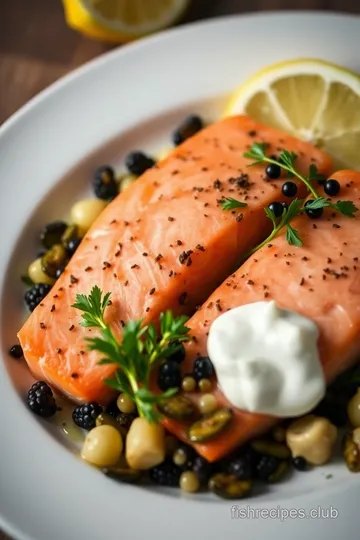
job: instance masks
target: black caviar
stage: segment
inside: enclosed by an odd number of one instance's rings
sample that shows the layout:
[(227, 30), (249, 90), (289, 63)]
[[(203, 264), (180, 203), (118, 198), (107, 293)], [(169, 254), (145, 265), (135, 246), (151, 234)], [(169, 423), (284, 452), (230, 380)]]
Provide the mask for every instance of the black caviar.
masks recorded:
[(139, 151), (135, 151), (128, 154), (125, 161), (128, 171), (134, 175), (139, 176), (149, 169), (155, 165), (155, 161), (150, 157)]
[(116, 180), (115, 173), (112, 167), (108, 166), (101, 166), (95, 173), (93, 181), (93, 188), (95, 196), (100, 199), (105, 200), (110, 200), (117, 196), (118, 192), (118, 186)]
[(43, 381), (40, 381), (33, 384), (29, 390), (27, 398), (27, 403), (30, 409), (36, 414), (44, 418), (53, 416), (56, 412), (57, 408), (53, 394), (51, 389), (47, 383)]
[(96, 425), (96, 418), (103, 412), (103, 408), (95, 402), (90, 402), (81, 405), (77, 407), (73, 410), (72, 417), (75, 424), (79, 427), (86, 430), (92, 430)]
[(174, 132), (172, 137), (174, 145), (177, 146), (186, 140), (194, 135), (204, 127), (203, 121), (199, 116), (195, 115), (191, 115), (186, 118)]
[(44, 299), (51, 289), (50, 285), (42, 283), (36, 284), (26, 291), (24, 298), (26, 304), (30, 311), (34, 311), (34, 310), (41, 302)]
[(193, 461), (192, 468), (193, 471), (196, 475), (201, 485), (206, 485), (210, 477), (214, 470), (214, 465), (206, 460), (203, 456), (196, 456)]

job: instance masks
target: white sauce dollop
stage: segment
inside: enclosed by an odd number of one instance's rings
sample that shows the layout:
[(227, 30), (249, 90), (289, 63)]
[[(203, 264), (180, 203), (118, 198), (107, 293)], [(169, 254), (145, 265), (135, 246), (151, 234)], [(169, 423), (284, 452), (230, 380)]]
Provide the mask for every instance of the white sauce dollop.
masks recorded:
[(326, 385), (317, 347), (318, 329), (313, 321), (295, 312), (279, 308), (274, 301), (267, 302), (263, 301), (245, 305), (229, 310), (216, 319), (211, 326), (208, 339), (208, 354), (213, 363), (219, 384), (226, 398), (235, 406), (241, 409), (256, 413), (262, 413), (282, 417), (290, 417), (304, 414), (313, 409), (324, 396)]

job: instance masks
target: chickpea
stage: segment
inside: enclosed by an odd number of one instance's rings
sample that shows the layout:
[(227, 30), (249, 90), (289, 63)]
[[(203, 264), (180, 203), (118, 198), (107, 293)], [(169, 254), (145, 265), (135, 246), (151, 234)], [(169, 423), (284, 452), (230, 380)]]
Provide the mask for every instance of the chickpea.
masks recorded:
[(173, 457), (173, 461), (175, 465), (180, 466), (184, 466), (188, 459), (188, 456), (186, 452), (185, 452), (183, 448), (178, 448), (174, 453)]
[(360, 448), (360, 427), (353, 430), (353, 435), (352, 433), (354, 443)]
[(199, 399), (198, 406), (200, 413), (204, 415), (209, 414), (213, 412), (217, 409), (218, 406), (217, 401), (214, 395), (212, 394), (203, 394)]
[(120, 411), (126, 414), (129, 414), (135, 412), (136, 408), (136, 406), (134, 402), (127, 394), (121, 393), (117, 399), (117, 406)]
[(196, 386), (196, 381), (193, 377), (189, 376), (187, 376), (183, 378), (182, 383), (182, 388), (184, 392), (191, 392), (195, 390)]
[(337, 429), (328, 419), (312, 415), (308, 415), (294, 421), (287, 429), (286, 434), (286, 442), (292, 453), (293, 457), (303, 456), (311, 465), (322, 465), (329, 461), (331, 457), (337, 436)]
[(210, 392), (212, 388), (212, 384), (210, 380), (205, 378), (199, 381), (198, 385), (201, 392), (206, 393)]
[(31, 280), (36, 284), (41, 283), (52, 285), (55, 283), (55, 279), (54, 279), (50, 277), (42, 270), (41, 259), (42, 258), (38, 258), (29, 265), (28, 271), (28, 275)]
[(194, 472), (190, 471), (186, 471), (181, 474), (180, 479), (180, 488), (184, 491), (189, 493), (193, 493), (198, 491), (200, 486), (200, 483), (198, 478)]
[(106, 206), (107, 202), (99, 199), (85, 199), (79, 201), (72, 206), (71, 211), (71, 219), (74, 224), (78, 226), (80, 235), (85, 234)]
[(351, 399), (348, 404), (348, 406), (347, 410), (349, 419), (353, 427), (357, 428), (360, 427), (360, 389), (359, 387), (356, 393)]
[(161, 424), (150, 423), (144, 418), (138, 416), (132, 423), (128, 432), (126, 440), (126, 459), (129, 466), (134, 469), (139, 470), (145, 470), (153, 467), (161, 463), (165, 458), (165, 431)]
[(123, 446), (122, 438), (119, 432), (115, 427), (108, 425), (102, 425), (92, 429), (87, 435), (84, 442), (81, 453), (81, 458), (92, 464), (101, 467), (112, 466), (116, 464), (120, 458), (122, 452)]

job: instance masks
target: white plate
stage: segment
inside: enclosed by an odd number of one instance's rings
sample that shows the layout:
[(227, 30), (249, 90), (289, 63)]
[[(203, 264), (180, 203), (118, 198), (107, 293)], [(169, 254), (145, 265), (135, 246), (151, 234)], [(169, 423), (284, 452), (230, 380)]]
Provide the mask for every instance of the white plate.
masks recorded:
[[(169, 140), (169, 133), (186, 113), (197, 111), (211, 120), (222, 110), (225, 95), (255, 70), (272, 62), (299, 56), (321, 57), (360, 71), (359, 46), (360, 18), (309, 13), (285, 13), (227, 18), (181, 28), (112, 52), (78, 70), (43, 93), (13, 117), (0, 131), (1, 330), (2, 360), (0, 367), (0, 498), (1, 526), (20, 540), (99, 540), (155, 538), (181, 540), (187, 537), (198, 539), (276, 538), (280, 540), (314, 538), (354, 540), (359, 537), (359, 476), (349, 473), (341, 462), (303, 474), (257, 497), (234, 503), (243, 509), (294, 509), (293, 516), (283, 522), (278, 518), (232, 519), (232, 503), (205, 496), (186, 497), (175, 491), (165, 492), (114, 483), (81, 462), (43, 425), (25, 407), (23, 397), (29, 381), (24, 366), (7, 357), (6, 351), (15, 340), (15, 334), (21, 323), (22, 290), (18, 277), (34, 253), (37, 230), (48, 219), (61, 216), (74, 198), (88, 185), (92, 170), (101, 163), (119, 164), (129, 148), (153, 148)], [(336, 519), (294, 518), (294, 512), (319, 508), (333, 508), (339, 513)]]

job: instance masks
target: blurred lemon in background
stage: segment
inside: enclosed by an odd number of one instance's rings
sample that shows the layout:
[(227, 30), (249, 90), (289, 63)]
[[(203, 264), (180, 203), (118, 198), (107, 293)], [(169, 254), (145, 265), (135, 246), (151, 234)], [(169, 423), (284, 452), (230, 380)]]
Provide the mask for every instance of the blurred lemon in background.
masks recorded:
[(63, 0), (67, 24), (72, 28), (92, 38), (115, 43), (121, 43), (133, 40), (158, 31), (172, 25), (182, 17), (191, 0)]

